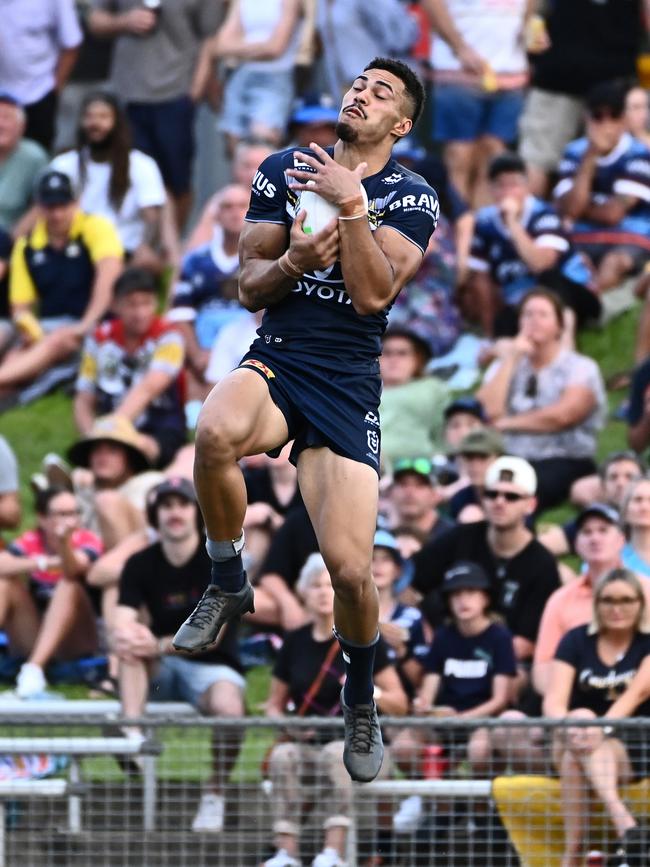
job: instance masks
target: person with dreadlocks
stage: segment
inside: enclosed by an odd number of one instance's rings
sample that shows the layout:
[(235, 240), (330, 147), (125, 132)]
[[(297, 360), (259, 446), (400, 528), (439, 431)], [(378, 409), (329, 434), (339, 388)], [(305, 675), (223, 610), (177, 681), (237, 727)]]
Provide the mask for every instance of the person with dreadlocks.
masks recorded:
[(162, 225), (166, 194), (160, 171), (154, 159), (131, 146), (131, 137), (126, 117), (116, 98), (111, 94), (99, 91), (88, 94), (82, 105), (77, 133), (77, 147), (61, 154), (52, 161), (51, 168), (66, 174), (78, 190), (81, 209), (88, 213), (98, 214), (111, 220), (116, 227), (128, 259), (133, 264), (159, 271), (162, 263), (161, 252)]

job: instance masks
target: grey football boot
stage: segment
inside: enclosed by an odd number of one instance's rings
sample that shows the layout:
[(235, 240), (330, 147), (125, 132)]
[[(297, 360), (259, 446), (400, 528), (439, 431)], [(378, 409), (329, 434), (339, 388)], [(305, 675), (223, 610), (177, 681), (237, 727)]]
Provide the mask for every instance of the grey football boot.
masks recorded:
[(244, 572), (244, 585), (237, 593), (227, 593), (215, 584), (209, 584), (193, 611), (177, 631), (172, 642), (175, 649), (190, 652), (196, 652), (206, 649), (216, 641), (221, 628), (224, 624), (249, 612), (254, 613), (254, 593), (252, 587)]
[(352, 780), (358, 782), (370, 782), (375, 778), (381, 769), (384, 753), (382, 736), (375, 703), (348, 707), (345, 703), (342, 689), (341, 694), (341, 704), (344, 720), (344, 741), (343, 762)]

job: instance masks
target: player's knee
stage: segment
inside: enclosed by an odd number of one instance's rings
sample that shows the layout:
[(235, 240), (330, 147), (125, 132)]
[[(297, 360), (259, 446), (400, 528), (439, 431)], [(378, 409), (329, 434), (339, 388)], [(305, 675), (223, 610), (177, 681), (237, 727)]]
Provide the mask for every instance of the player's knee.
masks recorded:
[(332, 583), (335, 593), (339, 598), (348, 599), (353, 598), (358, 599), (371, 590), (373, 586), (370, 565), (366, 563), (355, 564), (347, 563), (334, 568), (330, 568), (330, 572)]
[(214, 416), (204, 419), (200, 419), (197, 426), (195, 442), (195, 458), (196, 462), (205, 466), (221, 465), (237, 459), (236, 443), (238, 438), (231, 422), (222, 416)]

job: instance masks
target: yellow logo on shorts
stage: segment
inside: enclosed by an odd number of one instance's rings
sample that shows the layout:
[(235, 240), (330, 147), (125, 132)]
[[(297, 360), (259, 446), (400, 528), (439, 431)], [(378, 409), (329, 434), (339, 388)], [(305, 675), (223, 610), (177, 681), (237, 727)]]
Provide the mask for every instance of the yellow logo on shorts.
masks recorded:
[(247, 366), (253, 367), (259, 370), (269, 379), (275, 378), (274, 372), (266, 365), (262, 362), (256, 359), (248, 359), (241, 363), (240, 367)]

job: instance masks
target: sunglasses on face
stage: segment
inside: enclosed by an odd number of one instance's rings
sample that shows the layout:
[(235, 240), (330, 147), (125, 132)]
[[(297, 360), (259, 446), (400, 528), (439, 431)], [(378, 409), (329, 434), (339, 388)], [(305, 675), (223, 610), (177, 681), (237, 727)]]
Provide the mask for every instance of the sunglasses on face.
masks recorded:
[(517, 502), (528, 498), (524, 495), (509, 491), (503, 491), (491, 489), (487, 489), (483, 493), (484, 498), (491, 501), (495, 501), (499, 498), (503, 498), (506, 502), (511, 503)]

